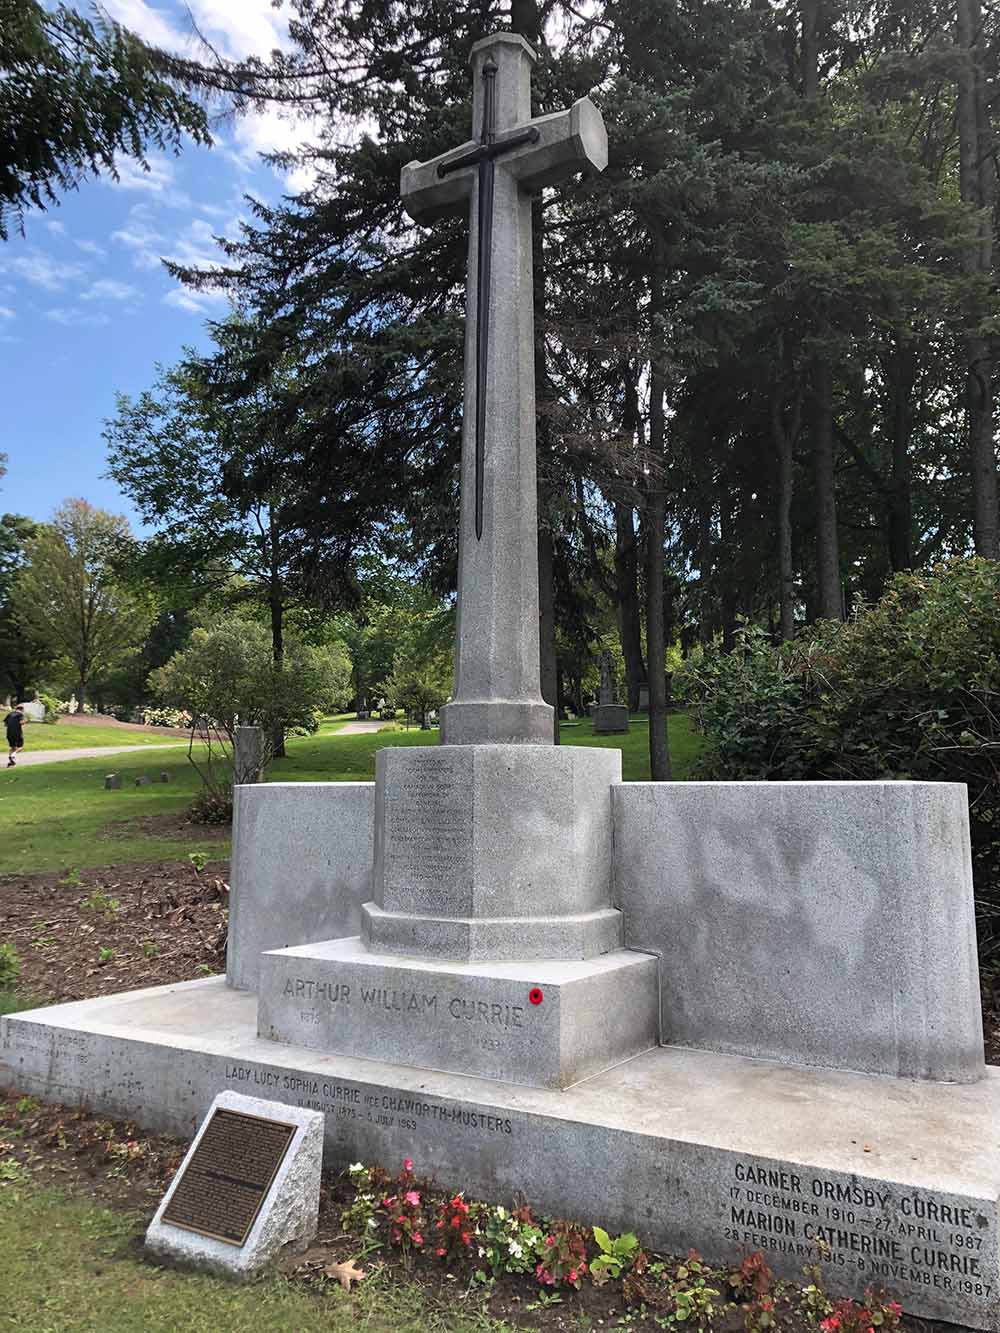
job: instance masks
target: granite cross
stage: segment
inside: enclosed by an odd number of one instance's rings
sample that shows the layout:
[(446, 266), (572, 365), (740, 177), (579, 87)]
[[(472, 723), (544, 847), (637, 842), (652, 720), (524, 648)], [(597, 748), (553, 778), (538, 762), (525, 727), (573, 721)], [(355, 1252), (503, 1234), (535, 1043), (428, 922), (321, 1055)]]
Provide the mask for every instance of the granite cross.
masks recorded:
[(474, 84), (473, 139), (425, 163), (411, 162), (402, 169), (401, 194), (406, 210), (420, 224), (469, 209), (470, 231), (467, 285), (458, 616), (454, 697), (442, 712), (442, 741), (446, 743), (551, 743), (553, 710), (541, 699), (539, 659), (531, 193), (586, 169), (603, 170), (607, 160), (607, 136), (600, 113), (588, 98), (579, 99), (570, 109), (532, 119), (530, 103), (530, 70), (537, 56), (522, 36), (499, 32), (475, 44), (471, 57)]

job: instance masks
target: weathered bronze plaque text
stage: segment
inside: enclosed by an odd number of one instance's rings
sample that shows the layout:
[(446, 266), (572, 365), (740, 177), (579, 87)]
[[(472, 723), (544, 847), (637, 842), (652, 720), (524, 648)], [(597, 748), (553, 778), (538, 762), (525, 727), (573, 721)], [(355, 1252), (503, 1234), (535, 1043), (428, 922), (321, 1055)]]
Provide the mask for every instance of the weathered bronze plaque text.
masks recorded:
[(216, 1110), (177, 1184), (161, 1221), (238, 1246), (243, 1246), (294, 1136), (296, 1126), (221, 1108)]

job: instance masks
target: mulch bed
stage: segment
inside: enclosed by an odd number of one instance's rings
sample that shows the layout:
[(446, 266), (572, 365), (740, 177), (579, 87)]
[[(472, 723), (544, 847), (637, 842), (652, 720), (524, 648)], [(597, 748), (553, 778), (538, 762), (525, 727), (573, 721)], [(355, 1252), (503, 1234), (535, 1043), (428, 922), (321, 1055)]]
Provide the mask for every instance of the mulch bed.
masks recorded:
[(21, 962), (16, 992), (41, 1002), (62, 1002), (185, 980), (224, 971), (228, 890), (228, 862), (209, 861), (200, 875), (188, 860), (146, 866), (110, 867), (65, 874), (51, 873), (0, 876), (0, 939), (13, 945)]
[[(39, 1186), (55, 1186), (82, 1194), (95, 1203), (140, 1215), (128, 1251), (135, 1257), (141, 1253), (142, 1236), (188, 1145), (168, 1136), (146, 1134), (134, 1123), (97, 1118), (84, 1109), (44, 1105), (15, 1093), (0, 1094), (0, 1158), (20, 1162)], [(329, 1270), (354, 1258), (365, 1275), (386, 1266), (396, 1280), (418, 1282), (431, 1308), (452, 1312), (475, 1293), (468, 1314), (484, 1307), (492, 1317), (523, 1327), (554, 1333), (573, 1330), (621, 1327), (627, 1311), (619, 1283), (600, 1289), (586, 1282), (580, 1292), (560, 1288), (561, 1304), (548, 1309), (537, 1309), (538, 1285), (529, 1277), (503, 1276), (487, 1294), (473, 1283), (469, 1265), (446, 1265), (422, 1253), (405, 1260), (397, 1250), (383, 1249), (359, 1257), (359, 1240), (344, 1231), (340, 1214), (354, 1199), (353, 1189), (343, 1174), (328, 1172), (323, 1177), (318, 1238), (306, 1255), (289, 1259), (282, 1267), (289, 1279), (320, 1288), (337, 1277)], [(911, 1333), (957, 1333), (961, 1326), (904, 1318), (901, 1327)], [(711, 1328), (718, 1333), (734, 1333), (745, 1328), (743, 1315), (736, 1311), (717, 1317)], [(792, 1333), (817, 1327), (795, 1314), (781, 1312), (776, 1328)], [(634, 1310), (630, 1326), (656, 1328)], [(434, 1182), (418, 1182), (426, 1199)]]

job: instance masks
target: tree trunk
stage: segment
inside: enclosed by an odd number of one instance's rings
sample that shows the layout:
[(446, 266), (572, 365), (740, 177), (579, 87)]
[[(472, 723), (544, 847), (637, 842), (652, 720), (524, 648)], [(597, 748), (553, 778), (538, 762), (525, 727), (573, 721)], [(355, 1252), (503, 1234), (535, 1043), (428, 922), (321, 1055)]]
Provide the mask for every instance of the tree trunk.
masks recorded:
[(558, 745), (560, 741), (554, 578), (554, 554), (552, 533), (548, 527), (540, 526), (538, 532), (539, 612), (540, 654), (540, 681), (542, 698), (554, 708), (553, 730), (553, 742)]
[(631, 505), (615, 502), (614, 509), (616, 534), (615, 565), (617, 616), (625, 670), (628, 708), (633, 713), (639, 708), (640, 685), (647, 679), (643, 660), (641, 634), (641, 613), (638, 583), (638, 563), (636, 534), (634, 524), (634, 512)]
[(80, 679), (76, 688), (77, 706), (77, 712), (81, 714), (84, 712), (84, 704), (86, 703), (88, 686), (88, 680)]
[(739, 600), (734, 565), (734, 554), (737, 549), (733, 497), (729, 480), (723, 477), (720, 489), (720, 554), (717, 571), (723, 652), (730, 653), (734, 646)]
[(913, 563), (912, 544), (912, 468), (910, 450), (910, 440), (912, 429), (912, 399), (916, 374), (916, 354), (912, 347), (900, 342), (891, 360), (891, 422), (892, 470), (887, 502), (887, 532), (890, 563), (893, 572), (911, 569)]
[[(980, 211), (976, 234), (963, 254), (963, 269), (970, 277), (986, 279), (992, 272), (992, 213), (996, 190), (992, 129), (987, 102), (983, 64), (984, 38), (980, 0), (957, 0), (957, 42), (963, 57), (958, 65), (957, 100), (960, 161), (960, 190), (962, 199)], [(988, 340), (972, 332), (966, 341), (966, 414), (973, 507), (973, 531), (976, 554), (992, 559), (1000, 558), (997, 503), (998, 489), (993, 423), (994, 406), (992, 349)]]
[(800, 50), (802, 95), (808, 100), (814, 99), (818, 93), (819, 61), (819, 22), (821, 6), (821, 0), (801, 0), (800, 10), (801, 18), (801, 39)]
[(814, 407), (815, 415), (813, 433), (814, 481), (816, 516), (816, 570), (818, 613), (821, 618), (840, 620), (843, 616), (834, 466), (833, 402), (832, 371), (828, 357), (824, 353), (815, 359), (813, 373)]
[(664, 553), (666, 504), (664, 471), (665, 465), (665, 375), (662, 351), (659, 345), (662, 335), (664, 261), (662, 236), (657, 232), (651, 307), (651, 343), (649, 427), (650, 466), (645, 518), (646, 554), (646, 611), (649, 711), (650, 776), (653, 781), (670, 781), (671, 771), (667, 729), (666, 656), (664, 613)]
[[(272, 643), (272, 656), (275, 672), (279, 674), (283, 672), (284, 664), (283, 620), (283, 604), (280, 594), (272, 593), (270, 604)], [(284, 719), (275, 719), (273, 723), (272, 738), (272, 757), (277, 758), (286, 757)]]
[(772, 441), (777, 455), (778, 467), (777, 523), (778, 533), (780, 629), (780, 639), (788, 643), (795, 635), (794, 617), (795, 596), (791, 517), (794, 494), (794, 442), (798, 434), (801, 414), (801, 391), (797, 395), (792, 421), (786, 425), (784, 410), (784, 395), (779, 383), (772, 389), (771, 404)]

